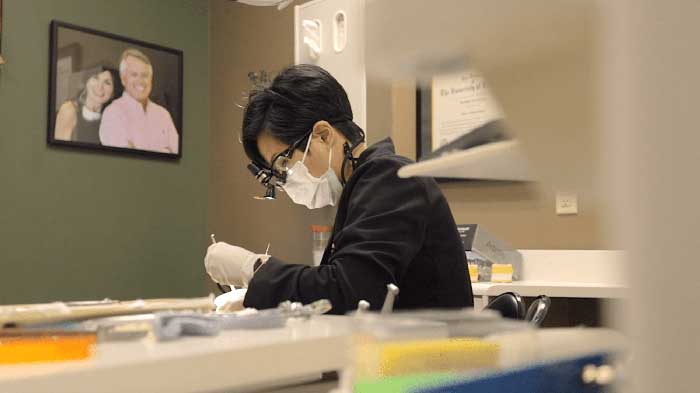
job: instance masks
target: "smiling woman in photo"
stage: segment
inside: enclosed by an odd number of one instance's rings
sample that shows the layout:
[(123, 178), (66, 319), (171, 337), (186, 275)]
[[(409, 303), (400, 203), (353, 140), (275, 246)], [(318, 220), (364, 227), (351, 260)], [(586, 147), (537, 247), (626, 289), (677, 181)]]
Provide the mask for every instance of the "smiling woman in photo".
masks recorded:
[(83, 89), (76, 99), (67, 101), (62, 104), (57, 114), (55, 131), (55, 139), (96, 144), (100, 144), (99, 131), (103, 110), (121, 91), (121, 84), (116, 70), (105, 66), (100, 66), (89, 76)]

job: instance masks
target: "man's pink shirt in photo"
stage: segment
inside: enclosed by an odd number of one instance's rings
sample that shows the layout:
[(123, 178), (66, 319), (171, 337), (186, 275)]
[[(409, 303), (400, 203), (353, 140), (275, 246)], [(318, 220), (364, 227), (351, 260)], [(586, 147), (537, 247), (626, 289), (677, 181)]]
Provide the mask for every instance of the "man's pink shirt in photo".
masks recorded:
[(101, 143), (106, 146), (129, 148), (159, 152), (177, 154), (179, 150), (179, 143), (178, 134), (170, 114), (165, 108), (149, 100), (145, 109), (142, 104), (125, 92), (122, 96), (111, 103), (104, 111), (100, 125), (99, 134)]

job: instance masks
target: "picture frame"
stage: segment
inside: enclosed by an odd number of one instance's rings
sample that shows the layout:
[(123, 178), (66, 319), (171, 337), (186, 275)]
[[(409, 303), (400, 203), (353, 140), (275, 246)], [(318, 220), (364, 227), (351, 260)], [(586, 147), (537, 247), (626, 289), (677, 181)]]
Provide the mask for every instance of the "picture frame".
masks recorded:
[(174, 160), (181, 158), (183, 153), (183, 95), (184, 55), (181, 50), (55, 20), (50, 23), (49, 75), (47, 142), (52, 147), (63, 147)]
[(6, 62), (5, 61), (2, 55), (2, 41), (3, 21), (3, 0), (0, 0), (0, 66), (4, 64)]
[(416, 111), (417, 117), (416, 156), (418, 160), (438, 155), (453, 148), (467, 148), (508, 138), (502, 121), (504, 116), (499, 105), (493, 96), (483, 76), (475, 70), (467, 69), (433, 76), (428, 83), (419, 84), (416, 90)]
[[(487, 144), (512, 139), (503, 120), (503, 113), (489, 90), (485, 80), (479, 72), (467, 69), (434, 76), (429, 80), (419, 82), (416, 89), (416, 162), (435, 158), (454, 152), (461, 151)], [(452, 178), (435, 178), (440, 182), (471, 181), (466, 179)]]

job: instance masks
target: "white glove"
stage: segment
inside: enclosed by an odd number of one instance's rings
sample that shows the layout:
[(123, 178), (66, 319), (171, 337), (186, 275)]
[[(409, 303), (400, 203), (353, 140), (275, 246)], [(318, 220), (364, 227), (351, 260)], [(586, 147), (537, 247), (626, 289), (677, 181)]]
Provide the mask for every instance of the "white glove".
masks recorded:
[(231, 245), (224, 242), (217, 242), (208, 247), (207, 253), (204, 260), (205, 267), (207, 272), (213, 280), (221, 284), (240, 286), (247, 286), (253, 275), (255, 262), (260, 258), (262, 262), (266, 262), (269, 257), (268, 255), (256, 254), (243, 248)]
[(248, 289), (243, 288), (241, 289), (237, 289), (227, 292), (216, 297), (214, 301), (216, 308), (216, 313), (225, 313), (239, 311), (244, 309), (243, 304), (247, 290)]

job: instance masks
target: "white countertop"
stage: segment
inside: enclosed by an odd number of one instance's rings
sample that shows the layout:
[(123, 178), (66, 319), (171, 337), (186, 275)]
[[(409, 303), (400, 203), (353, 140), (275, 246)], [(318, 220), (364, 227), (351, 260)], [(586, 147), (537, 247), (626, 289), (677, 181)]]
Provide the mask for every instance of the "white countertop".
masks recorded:
[[(238, 330), (226, 331), (215, 337), (187, 337), (173, 342), (161, 343), (146, 340), (123, 342), (99, 343), (94, 358), (88, 360), (61, 363), (0, 366), (0, 392), (35, 393), (49, 392), (94, 393), (104, 392), (151, 391), (174, 393), (224, 391), (244, 391), (276, 385), (329, 371), (342, 369), (347, 363), (351, 319), (347, 317), (321, 316), (308, 321), (291, 321), (285, 328), (262, 330)], [(511, 290), (525, 296), (547, 295), (551, 297), (622, 298), (627, 292), (623, 284), (626, 273), (624, 253), (604, 250), (521, 250), (524, 258), (524, 280), (511, 283), (472, 283), (474, 296), (495, 296)]]
[(626, 255), (623, 251), (609, 250), (519, 250), (523, 257), (523, 280), (507, 283), (479, 282), (472, 283), (474, 296), (496, 296), (509, 291), (515, 292), (523, 296), (531, 296), (546, 295), (550, 297), (587, 298), (600, 298), (604, 299), (625, 298), (627, 291), (626, 278), (628, 274), (628, 264)]
[(94, 357), (86, 361), (0, 366), (0, 392), (26, 393), (89, 392), (203, 392), (229, 389), (237, 391), (272, 385), (327, 371), (342, 369), (347, 363), (348, 317), (321, 316), (305, 321), (289, 321), (285, 328), (261, 330), (231, 330), (214, 337), (187, 337), (171, 342), (160, 343), (147, 340), (99, 343)]
[(618, 298), (622, 298), (626, 296), (627, 288), (621, 285), (586, 283), (570, 282), (535, 281), (527, 280), (522, 281), (515, 281), (511, 283), (503, 283), (481, 282), (472, 283), (472, 288), (474, 296), (497, 296), (506, 292), (515, 292), (522, 296), (533, 297), (541, 295), (552, 297), (583, 298), (606, 298), (611, 299)]

